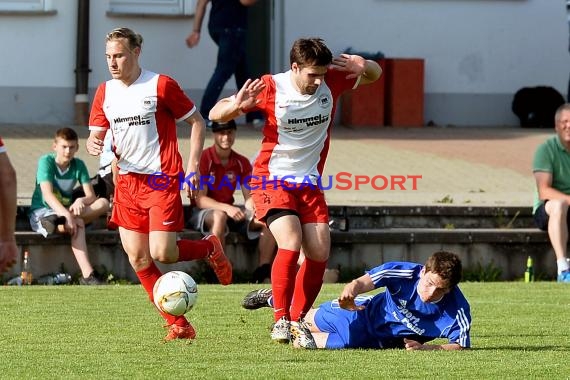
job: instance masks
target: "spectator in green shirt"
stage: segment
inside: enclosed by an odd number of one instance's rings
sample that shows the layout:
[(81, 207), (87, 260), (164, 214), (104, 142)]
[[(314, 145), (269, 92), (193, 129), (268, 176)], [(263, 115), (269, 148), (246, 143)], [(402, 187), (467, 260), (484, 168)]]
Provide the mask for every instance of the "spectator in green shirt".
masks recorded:
[(535, 200), (533, 210), (534, 220), (538, 228), (548, 232), (553, 249), (556, 256), (558, 273), (558, 282), (570, 282), (570, 268), (567, 257), (567, 252), (569, 217), (568, 210), (570, 203), (570, 104), (566, 103), (559, 107), (555, 114), (555, 127), (556, 135), (551, 137), (539, 146), (535, 153), (533, 161), (533, 172), (536, 183)]
[[(46, 237), (56, 232), (69, 234), (71, 238), (71, 248), (81, 270), (82, 276), (79, 283), (86, 285), (95, 285), (102, 284), (101, 280), (96, 277), (88, 256), (85, 232), (85, 225), (109, 211), (109, 201), (104, 198), (97, 198), (91, 185), (88, 171), (84, 161), (74, 157), (79, 148), (77, 132), (70, 128), (61, 128), (56, 133), (53, 145), (54, 153), (47, 154), (39, 158), (36, 180), (36, 184), (32, 199), (29, 218), (32, 229)], [(73, 190), (77, 183), (82, 186), (85, 196), (73, 200), (72, 196)]]

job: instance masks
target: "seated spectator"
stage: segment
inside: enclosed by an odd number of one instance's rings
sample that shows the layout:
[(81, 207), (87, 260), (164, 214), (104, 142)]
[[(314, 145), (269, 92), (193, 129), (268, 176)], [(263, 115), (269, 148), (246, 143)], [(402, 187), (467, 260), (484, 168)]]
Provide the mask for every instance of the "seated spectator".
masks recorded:
[[(235, 141), (237, 127), (235, 121), (231, 120), (226, 123), (212, 123), (212, 130), (214, 138), (214, 144), (202, 152), (200, 163), (200, 169), (202, 176), (202, 185), (195, 202), (190, 221), (192, 227), (203, 234), (212, 233), (224, 244), (226, 235), (230, 231), (239, 232), (251, 240), (259, 238), (259, 264), (253, 275), (252, 282), (261, 283), (270, 277), (271, 264), (274, 254), (276, 245), (272, 234), (265, 225), (254, 218), (254, 209), (249, 189), (246, 182), (251, 175), (252, 168), (251, 164), (247, 158), (235, 152), (232, 148)], [(245, 203), (242, 207), (235, 205), (233, 195), (238, 186), (241, 188)]]
[(536, 187), (533, 211), (533, 215), (536, 226), (542, 230), (547, 231), (556, 257), (558, 274), (557, 278), (558, 282), (570, 283), (570, 268), (567, 258), (567, 249), (569, 225), (568, 221), (569, 215), (568, 210), (570, 203), (570, 104), (567, 103), (559, 107), (555, 114), (555, 129), (556, 135), (552, 136), (538, 147), (535, 153), (533, 161), (533, 172), (536, 183)]
[[(71, 234), (71, 247), (82, 274), (80, 283), (86, 285), (96, 285), (104, 283), (97, 278), (88, 256), (85, 232), (85, 225), (109, 211), (109, 201), (104, 198), (97, 198), (91, 185), (88, 171), (84, 162), (74, 156), (79, 147), (77, 132), (70, 128), (61, 128), (56, 133), (53, 145), (54, 153), (47, 154), (39, 158), (36, 180), (36, 184), (32, 199), (29, 218), (32, 229), (46, 237), (55, 232)], [(72, 200), (73, 189), (79, 181), (86, 196)]]

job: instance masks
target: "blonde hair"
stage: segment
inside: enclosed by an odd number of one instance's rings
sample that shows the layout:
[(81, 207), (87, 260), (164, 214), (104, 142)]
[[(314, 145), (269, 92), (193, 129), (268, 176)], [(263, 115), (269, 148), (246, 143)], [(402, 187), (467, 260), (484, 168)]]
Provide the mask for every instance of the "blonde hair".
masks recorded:
[(128, 41), (128, 45), (130, 50), (134, 50), (136, 48), (142, 48), (143, 39), (141, 35), (128, 28), (124, 27), (119, 27), (121, 28), (116, 28), (109, 32), (106, 36), (106, 42), (110, 41), (124, 38)]

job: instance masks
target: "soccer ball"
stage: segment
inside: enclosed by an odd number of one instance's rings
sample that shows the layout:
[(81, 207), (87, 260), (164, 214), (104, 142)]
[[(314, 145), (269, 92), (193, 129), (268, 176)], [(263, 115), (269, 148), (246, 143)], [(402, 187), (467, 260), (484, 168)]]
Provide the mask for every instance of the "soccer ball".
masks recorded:
[(154, 302), (158, 309), (168, 314), (176, 316), (180, 316), (186, 313), (192, 309), (197, 299), (197, 285), (193, 278), (185, 272), (179, 271), (172, 271), (164, 274), (158, 279), (154, 286), (153, 291)]

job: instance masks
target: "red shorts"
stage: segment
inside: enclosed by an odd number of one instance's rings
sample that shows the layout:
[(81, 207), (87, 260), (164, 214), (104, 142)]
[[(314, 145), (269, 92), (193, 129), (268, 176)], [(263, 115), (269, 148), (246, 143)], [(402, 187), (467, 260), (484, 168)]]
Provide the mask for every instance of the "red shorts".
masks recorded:
[(182, 202), (180, 194), (179, 177), (154, 176), (145, 174), (129, 173), (118, 175), (114, 196), (112, 214), (110, 222), (111, 226), (116, 225), (126, 229), (142, 233), (148, 233), (152, 231), (165, 231), (176, 232), (184, 229), (184, 220)]
[(255, 205), (255, 213), (257, 219), (264, 221), (269, 211), (273, 209), (285, 209), (295, 211), (299, 216), (301, 224), (314, 223), (328, 223), (329, 220), (328, 209), (323, 191), (317, 187), (312, 187), (307, 184), (293, 184), (277, 182), (264, 182), (262, 183), (251, 183), (251, 195)]

